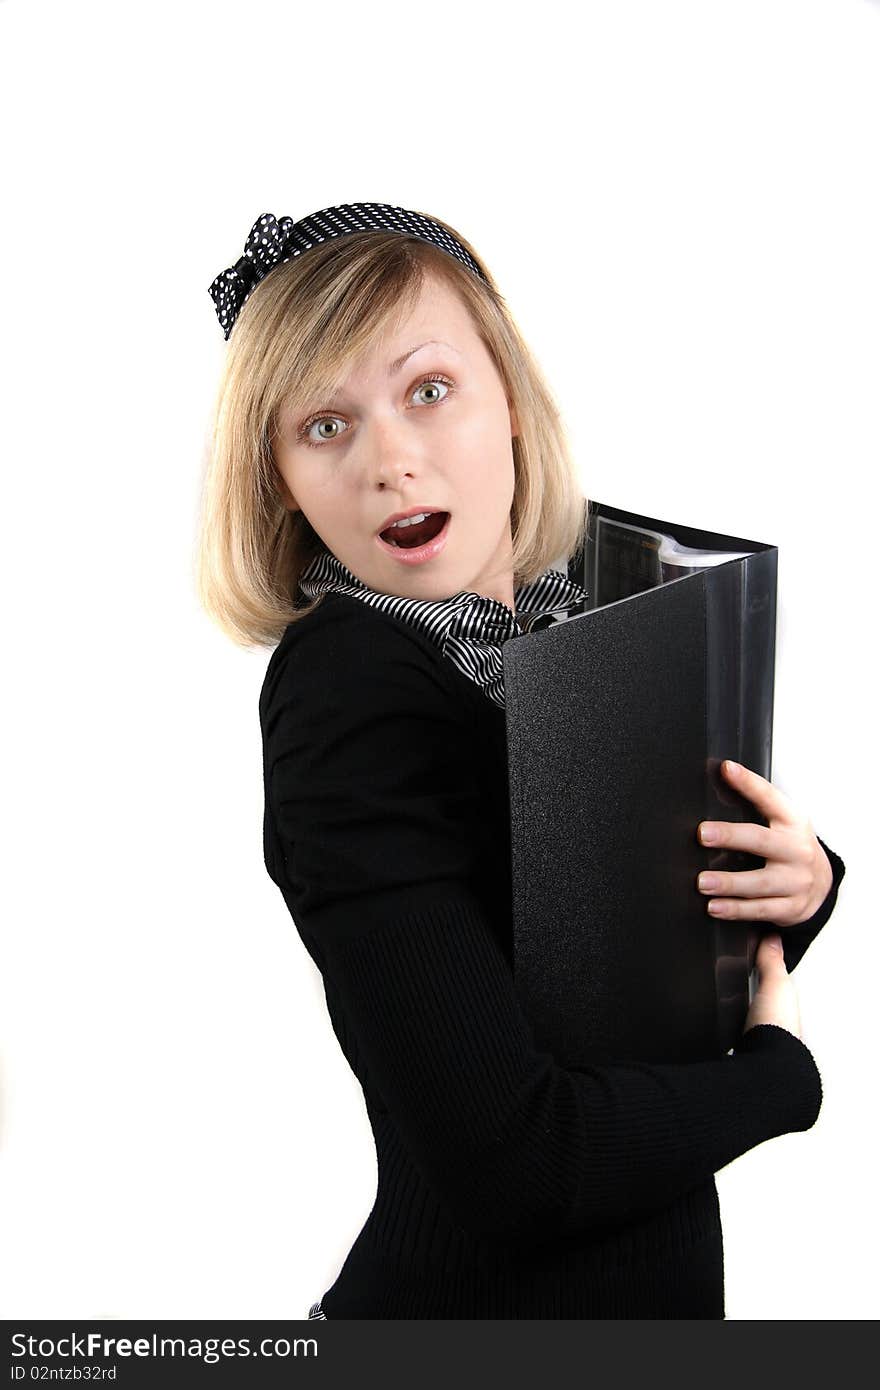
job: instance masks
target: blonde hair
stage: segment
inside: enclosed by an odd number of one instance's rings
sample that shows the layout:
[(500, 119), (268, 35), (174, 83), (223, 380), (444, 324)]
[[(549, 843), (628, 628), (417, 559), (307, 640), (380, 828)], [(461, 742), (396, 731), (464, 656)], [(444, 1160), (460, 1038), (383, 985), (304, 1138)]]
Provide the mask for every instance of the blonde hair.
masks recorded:
[(281, 407), (339, 384), (349, 359), (368, 349), (392, 321), (415, 305), (426, 275), (441, 276), (460, 297), (493, 358), (515, 412), (519, 432), (512, 440), (515, 475), (511, 522), (514, 586), (531, 582), (553, 564), (572, 557), (584, 543), (586, 505), (558, 411), (550, 391), (490, 274), (466, 240), (451, 225), (441, 223), (471, 254), (486, 276), (487, 284), (448, 253), (404, 233), (381, 231), (347, 233), (279, 265), (251, 291), (234, 324), (212, 413), (210, 446), (203, 478), (195, 562), (198, 600), (221, 630), (241, 647), (276, 646), (288, 625), (305, 617), (322, 599), (305, 603), (297, 585), (311, 559), (327, 549), (301, 510), (291, 512), (284, 504), (273, 449)]

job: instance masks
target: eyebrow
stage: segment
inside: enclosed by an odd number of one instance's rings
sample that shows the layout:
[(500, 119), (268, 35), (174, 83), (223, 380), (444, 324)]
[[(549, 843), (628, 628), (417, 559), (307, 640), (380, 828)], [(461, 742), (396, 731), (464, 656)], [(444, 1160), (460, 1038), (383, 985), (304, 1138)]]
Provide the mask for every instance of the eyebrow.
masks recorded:
[(391, 362), (388, 367), (388, 376), (391, 377), (402, 367), (406, 360), (421, 348), (428, 345), (437, 345), (446, 347), (457, 354), (457, 350), (452, 345), (440, 340), (427, 340), (412, 348)]
[(411, 348), (394, 360), (388, 365), (387, 374), (390, 379), (404, 364), (408, 359), (423, 347), (430, 345), (442, 346), (447, 348), (457, 355), (461, 355), (458, 349), (443, 340), (427, 340)]

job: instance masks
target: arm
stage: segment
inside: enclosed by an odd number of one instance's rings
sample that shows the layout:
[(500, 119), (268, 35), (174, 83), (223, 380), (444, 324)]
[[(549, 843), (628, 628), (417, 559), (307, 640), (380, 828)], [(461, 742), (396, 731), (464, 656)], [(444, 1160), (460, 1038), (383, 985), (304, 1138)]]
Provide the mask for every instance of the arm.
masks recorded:
[(338, 614), (331, 625), (305, 632), (278, 667), (263, 710), (268, 806), (283, 849), (285, 896), (314, 957), (336, 993), (371, 1074), (411, 1153), (467, 1231), (525, 1244), (579, 1231), (601, 1232), (665, 1205), (751, 1148), (774, 1136), (811, 1127), (821, 1106), (821, 1082), (811, 1053), (792, 1033), (770, 1024), (750, 1029), (732, 1054), (712, 1061), (675, 1065), (624, 1064), (566, 1069), (537, 1048), (517, 998), (510, 968), (472, 890), (481, 868), (474, 855), (472, 827), (480, 813), (480, 787), (470, 775), (467, 755), (470, 733), (441, 670), (390, 624), (371, 624), (368, 653), (356, 615)]

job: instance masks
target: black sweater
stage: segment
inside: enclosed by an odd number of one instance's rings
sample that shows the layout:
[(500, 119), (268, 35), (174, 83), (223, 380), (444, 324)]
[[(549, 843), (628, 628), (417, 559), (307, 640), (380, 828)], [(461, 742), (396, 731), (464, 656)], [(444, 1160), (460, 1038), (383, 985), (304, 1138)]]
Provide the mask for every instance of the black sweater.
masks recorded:
[[(821, 1106), (821, 1082), (813, 1057), (802, 1041), (775, 1024), (751, 1028), (728, 1056), (678, 1065), (622, 1064), (565, 1069), (536, 1045), (515, 993), (512, 970), (510, 851), (505, 714), (410, 624), (348, 596), (328, 592), (312, 614), (289, 626), (268, 664), (260, 698), (265, 780), (264, 860), (323, 979), (332, 1028), (362, 1089), (376, 1144), (378, 1178), (375, 1204), (321, 1305), (328, 1318), (722, 1318), (723, 1310), (722, 1240), (714, 1173), (767, 1138), (812, 1127)], [(844, 865), (829, 849), (835, 885), (811, 921), (782, 931), (790, 969), (832, 911)]]

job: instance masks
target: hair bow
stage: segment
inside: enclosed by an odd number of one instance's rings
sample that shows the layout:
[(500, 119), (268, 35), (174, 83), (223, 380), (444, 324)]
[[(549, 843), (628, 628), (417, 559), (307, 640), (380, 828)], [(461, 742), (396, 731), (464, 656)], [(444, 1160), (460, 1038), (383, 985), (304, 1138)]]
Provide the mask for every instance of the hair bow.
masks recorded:
[(209, 288), (226, 340), (242, 306), (255, 286), (280, 262), (290, 258), (291, 248), (290, 234), (294, 224), (289, 215), (278, 220), (272, 213), (261, 214), (252, 226), (245, 244), (243, 254), (234, 264), (217, 275)]

